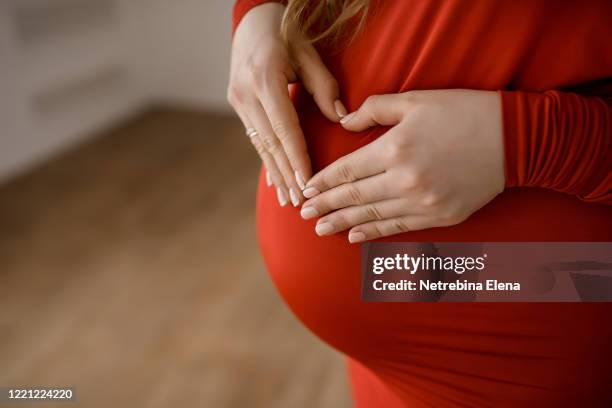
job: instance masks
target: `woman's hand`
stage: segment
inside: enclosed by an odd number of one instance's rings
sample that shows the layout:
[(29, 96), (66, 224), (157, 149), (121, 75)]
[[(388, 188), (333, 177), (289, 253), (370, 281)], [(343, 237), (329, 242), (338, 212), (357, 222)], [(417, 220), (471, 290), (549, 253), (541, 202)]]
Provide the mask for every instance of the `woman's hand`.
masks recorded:
[(338, 87), (335, 80), (323, 64), (315, 49), (296, 35), (286, 44), (280, 36), (280, 27), (284, 6), (277, 3), (267, 3), (254, 8), (245, 15), (235, 32), (233, 40), (228, 100), (239, 115), (246, 129), (254, 129), (256, 133), (251, 130), (251, 140), (266, 167), (268, 185), (275, 184), (280, 205), (285, 206), (289, 198), (295, 207), (302, 201), (300, 192), (311, 175), (311, 165), (297, 115), (288, 94), (288, 84), (300, 80), (311, 94), (325, 116), (336, 123), (347, 112), (338, 99)]
[(463, 90), (434, 90), (430, 91), (413, 91), (401, 94), (372, 96), (355, 112), (343, 118), (341, 123), (347, 130), (360, 131), (376, 125), (394, 126), (389, 131), (368, 145), (336, 161), (315, 175), (308, 183), (303, 193), (309, 200), (302, 205), (301, 216), (306, 219), (322, 216), (315, 227), (318, 235), (327, 235), (349, 229), (349, 242), (358, 242), (409, 231), (458, 224), (487, 203), (503, 190), (505, 182), (500, 98), (496, 92)]

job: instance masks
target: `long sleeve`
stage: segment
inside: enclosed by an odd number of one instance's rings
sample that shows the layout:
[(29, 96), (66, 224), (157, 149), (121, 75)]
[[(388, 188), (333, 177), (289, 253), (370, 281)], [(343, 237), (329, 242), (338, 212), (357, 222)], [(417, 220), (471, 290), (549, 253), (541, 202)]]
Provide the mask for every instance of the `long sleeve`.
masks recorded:
[(507, 187), (542, 187), (573, 195), (585, 201), (612, 205), (612, 101), (608, 98), (580, 96), (576, 94), (553, 91), (538, 93), (501, 91), (503, 113)]
[(286, 3), (286, 1), (280, 0), (237, 0), (235, 4), (233, 9), (232, 28), (233, 33), (236, 29), (236, 28), (246, 13), (256, 6), (269, 2)]

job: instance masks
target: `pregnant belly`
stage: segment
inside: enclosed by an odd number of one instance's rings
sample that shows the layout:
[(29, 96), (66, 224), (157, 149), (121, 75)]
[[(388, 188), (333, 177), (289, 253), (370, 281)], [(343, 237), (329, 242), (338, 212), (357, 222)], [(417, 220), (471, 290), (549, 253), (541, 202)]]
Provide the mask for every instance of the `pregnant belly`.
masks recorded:
[[(612, 336), (610, 304), (496, 303), (363, 303), (360, 299), (360, 248), (348, 243), (346, 233), (320, 238), (314, 232), (315, 221), (303, 221), (297, 208), (279, 206), (273, 189), (267, 187), (261, 175), (258, 191), (257, 204), (258, 239), (268, 271), (281, 295), (298, 318), (319, 337), (342, 352), (359, 361), (382, 379), (405, 401), (419, 407), (423, 400), (438, 407), (456, 403), (470, 403), (481, 406), (495, 400), (497, 406), (529, 406), (530, 397), (539, 407), (551, 403), (565, 404), (573, 398), (581, 398), (580, 403), (591, 397), (598, 403), (609, 391), (608, 384), (612, 383), (612, 351), (609, 347)], [(380, 240), (408, 242), (464, 241), (612, 241), (612, 210), (608, 207), (583, 203), (573, 197), (538, 189), (506, 191), (460, 225), (401, 234)], [(303, 107), (301, 120), (315, 171), (379, 136), (385, 129), (361, 134), (350, 134), (314, 114), (308, 116), (308, 107)]]
[[(610, 324), (612, 304), (600, 303), (561, 304), (557, 303), (363, 303), (360, 299), (359, 246), (348, 244), (345, 233), (320, 238), (314, 234), (314, 222), (301, 220), (297, 208), (279, 207), (273, 189), (267, 187), (261, 177), (257, 205), (258, 238), (268, 272), (281, 295), (294, 314), (316, 335), (337, 349), (360, 362), (381, 378), (406, 402), (420, 406), (418, 401), (423, 400), (438, 406), (446, 406), (451, 401), (483, 406), (495, 401), (497, 406), (530, 406), (527, 401), (562, 405), (574, 397), (598, 399), (609, 393), (612, 331)], [(610, 222), (609, 214), (598, 220), (590, 211), (579, 211), (572, 201), (542, 192), (517, 192), (503, 195), (463, 225), (389, 237), (388, 241), (481, 241), (565, 239), (570, 240), (610, 240), (610, 232), (601, 229), (601, 222)], [(528, 214), (542, 214), (537, 227)], [(576, 215), (584, 221), (577, 230)], [(565, 213), (569, 219), (563, 222), (563, 209), (572, 210)], [(557, 235), (548, 229), (567, 232)]]

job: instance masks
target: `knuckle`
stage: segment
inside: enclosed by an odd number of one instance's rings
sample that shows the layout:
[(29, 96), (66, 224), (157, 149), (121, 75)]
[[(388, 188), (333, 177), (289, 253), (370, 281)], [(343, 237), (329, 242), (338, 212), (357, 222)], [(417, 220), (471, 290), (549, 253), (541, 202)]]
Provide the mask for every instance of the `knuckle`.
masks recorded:
[(442, 195), (436, 191), (432, 191), (425, 194), (422, 199), (422, 204), (426, 207), (434, 207), (439, 205), (442, 201)]
[(407, 91), (402, 94), (402, 98), (404, 102), (408, 103), (412, 103), (416, 102), (418, 93), (414, 91)]
[(382, 228), (381, 227), (378, 223), (373, 223), (372, 228), (372, 238), (380, 237), (385, 235)]
[[(405, 134), (407, 135), (402, 135), (405, 137), (398, 137), (394, 139), (393, 144), (395, 144), (397, 149), (403, 153), (406, 154), (408, 153), (408, 150), (414, 147), (414, 141), (410, 134)], [(406, 129), (403, 130), (407, 131)]]
[(321, 220), (320, 222), (329, 222), (333, 225), (335, 226), (336, 230), (343, 230), (349, 227), (349, 222), (345, 215), (343, 214), (335, 214), (327, 217)]
[(336, 80), (336, 79), (331, 76), (326, 76), (322, 81), (322, 85), (327, 92), (333, 93), (337, 93), (338, 89), (338, 84)]
[(359, 110), (364, 112), (365, 113), (369, 116), (375, 119), (376, 113), (376, 106), (377, 102), (380, 98), (379, 95), (370, 95), (372, 96), (368, 96)]
[(264, 154), (266, 150), (261, 141), (260, 138), (256, 137), (250, 137), (251, 143), (257, 152), (260, 156)]
[(226, 99), (229, 104), (233, 107), (235, 107), (237, 102), (234, 94), (233, 93), (231, 88), (228, 88), (226, 94)]
[(422, 180), (420, 174), (415, 171), (407, 171), (400, 177), (399, 181), (399, 187), (401, 191), (409, 192), (412, 191), (421, 185)]
[(355, 174), (352, 168), (348, 163), (344, 162), (340, 162), (339, 164), (338, 162), (338, 173), (341, 179), (340, 181), (345, 183), (354, 181), (356, 179), (354, 175)]
[(264, 88), (265, 80), (265, 71), (262, 66), (257, 64), (252, 63), (249, 65), (249, 69), (254, 89), (258, 90), (262, 90)]
[(364, 210), (368, 219), (378, 220), (382, 220), (382, 216), (376, 205), (372, 204), (369, 204), (364, 207)]
[(381, 116), (385, 110), (384, 108), (385, 100), (389, 95), (370, 95), (366, 100), (364, 107), (367, 115), (371, 117), (375, 122), (380, 123), (384, 120)]
[(385, 154), (389, 161), (393, 163), (397, 162), (400, 160), (401, 152), (398, 145), (395, 143), (390, 143), (386, 146), (385, 153)]
[(261, 141), (264, 148), (264, 149), (272, 154), (276, 154), (277, 153), (279, 148), (279, 144), (278, 140), (274, 137), (270, 135), (265, 135)]
[(245, 64), (248, 71), (253, 74), (261, 71), (261, 65), (257, 62), (255, 60), (254, 56), (250, 55), (247, 59)]
[(227, 100), (231, 106), (236, 107), (241, 101), (241, 93), (239, 89), (236, 85), (231, 84), (228, 87), (226, 95)]
[(406, 157), (407, 153), (408, 145), (405, 141), (399, 140), (395, 140), (388, 142), (385, 151), (386, 155), (389, 161), (393, 163), (402, 163), (406, 161)]
[(413, 97), (409, 96), (406, 97), (401, 99), (397, 102), (401, 105), (402, 110), (407, 114), (405, 115), (411, 114), (414, 110), (415, 105), (416, 107), (416, 102)]
[(351, 203), (356, 204), (363, 204), (363, 198), (362, 194), (356, 186), (348, 184), (346, 188), (346, 192), (348, 196)]
[(404, 219), (399, 218), (393, 220), (392, 225), (394, 232), (404, 232), (409, 231), (409, 228)]
[(282, 122), (276, 122), (272, 124), (272, 129), (273, 131), (280, 141), (285, 141), (289, 138), (290, 132), (287, 125)]
[(367, 109), (371, 109), (377, 102), (380, 98), (380, 95), (371, 95), (367, 97), (363, 104)]

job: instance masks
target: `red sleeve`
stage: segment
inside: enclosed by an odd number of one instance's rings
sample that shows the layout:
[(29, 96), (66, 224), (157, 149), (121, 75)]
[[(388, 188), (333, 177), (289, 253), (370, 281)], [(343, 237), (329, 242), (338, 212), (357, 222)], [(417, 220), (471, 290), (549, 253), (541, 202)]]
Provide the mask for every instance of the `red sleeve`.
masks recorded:
[(612, 205), (612, 102), (609, 98), (589, 97), (555, 91), (541, 93), (513, 92), (501, 91), (504, 126), (506, 187), (518, 186), (547, 188), (576, 196), (584, 201), (595, 202)]
[(286, 3), (286, 0), (237, 0), (234, 6), (233, 12), (232, 25), (232, 32), (236, 31), (236, 28), (246, 13), (256, 6), (269, 2)]

